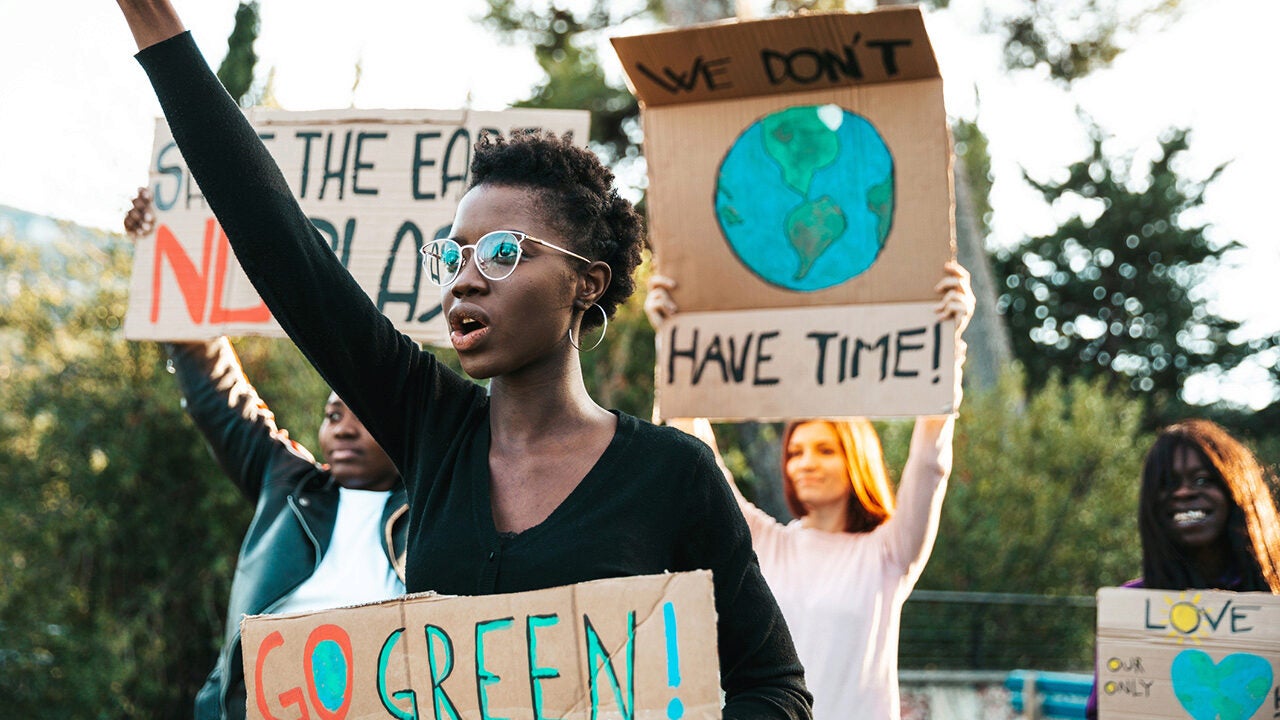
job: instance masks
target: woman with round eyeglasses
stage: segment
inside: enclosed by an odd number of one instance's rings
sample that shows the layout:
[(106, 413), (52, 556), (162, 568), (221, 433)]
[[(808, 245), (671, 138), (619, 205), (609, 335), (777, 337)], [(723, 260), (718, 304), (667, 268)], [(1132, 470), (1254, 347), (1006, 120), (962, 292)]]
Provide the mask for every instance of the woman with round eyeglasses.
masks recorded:
[(700, 569), (713, 571), (721, 677), (727, 718), (809, 718), (810, 699), (789, 633), (752, 553), (749, 533), (707, 447), (675, 429), (659, 427), (599, 406), (585, 390), (577, 347), (583, 331), (597, 328), (632, 293), (642, 245), (640, 218), (612, 186), (612, 175), (593, 154), (564, 139), (536, 133), (477, 144), (469, 189), (459, 204), (449, 239), (429, 243), (422, 254), (427, 275), (438, 283), (453, 346), (467, 375), (489, 380), (488, 391), (453, 372), (394, 328), (352, 279), (298, 206), (278, 169), (251, 127), (210, 71), (167, 0), (118, 0), (140, 49), (138, 58), (150, 77), (179, 148), (249, 278), (280, 324), (395, 461), (408, 488), (410, 509), (406, 589), (464, 595), (521, 592), (603, 578)]
[[(522, 246), (526, 241), (561, 253), (586, 263), (591, 263), (589, 259), (555, 244), (538, 239), (517, 231), (503, 230), (488, 233), (471, 245), (461, 246), (452, 238), (433, 240), (420, 249), (428, 279), (434, 284), (446, 288), (454, 283), (467, 261), (463, 251), (470, 249), (478, 271), (487, 278), (495, 281), (504, 279), (511, 275), (522, 256)], [(572, 326), (568, 331), (568, 340), (578, 350), (591, 351), (603, 341), (608, 327), (608, 316), (598, 304), (592, 307), (600, 309), (601, 334), (593, 344), (584, 348), (574, 339)]]
[[(910, 451), (895, 498), (877, 432), (867, 419), (841, 420), (809, 419), (790, 422), (783, 431), (781, 483), (788, 507), (796, 519), (784, 525), (744, 498), (720, 457), (710, 423), (700, 419), (684, 427), (712, 447), (749, 527), (761, 567), (790, 627), (813, 695), (815, 720), (892, 719), (900, 717), (897, 665), (899, 625), (903, 606), (928, 560), (938, 528), (951, 463), (954, 416), (919, 416), (910, 443)], [(973, 314), (975, 301), (966, 269), (949, 261), (936, 288), (941, 299), (935, 309), (939, 319), (954, 319), (960, 334)], [(678, 311), (671, 293), (676, 284), (671, 278), (653, 276), (644, 309), (655, 327)], [(963, 341), (958, 341), (956, 356), (957, 382), (965, 353)]]
[[(1268, 486), (1268, 475), (1249, 449), (1211, 420), (1190, 419), (1162, 428), (1145, 459), (1140, 482), (1138, 521), (1142, 550), (1142, 577), (1126, 583), (1125, 587), (1173, 590), (1209, 589), (1280, 593), (1280, 517)], [(1095, 687), (1087, 702), (1086, 717), (1097, 717), (1096, 673)]]

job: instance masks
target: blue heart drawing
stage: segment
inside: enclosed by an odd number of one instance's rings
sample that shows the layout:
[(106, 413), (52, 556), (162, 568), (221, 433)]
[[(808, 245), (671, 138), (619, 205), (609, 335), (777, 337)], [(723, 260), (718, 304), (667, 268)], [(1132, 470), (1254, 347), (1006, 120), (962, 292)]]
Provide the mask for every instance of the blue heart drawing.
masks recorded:
[(1272, 685), (1273, 672), (1269, 661), (1260, 656), (1244, 653), (1229, 654), (1216, 664), (1208, 654), (1200, 650), (1188, 649), (1176, 655), (1171, 668), (1171, 681), (1177, 698), (1194, 720), (1244, 720), (1253, 716), (1267, 697)]

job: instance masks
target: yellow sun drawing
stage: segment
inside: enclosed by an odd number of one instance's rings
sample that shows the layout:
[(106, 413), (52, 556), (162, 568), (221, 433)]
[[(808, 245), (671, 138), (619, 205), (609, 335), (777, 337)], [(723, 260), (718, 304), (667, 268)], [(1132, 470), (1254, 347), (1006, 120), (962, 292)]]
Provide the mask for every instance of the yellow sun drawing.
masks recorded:
[(1198, 592), (1188, 600), (1186, 592), (1180, 592), (1176, 602), (1166, 596), (1165, 601), (1170, 606), (1167, 615), (1168, 623), (1171, 629), (1167, 636), (1176, 638), (1180, 645), (1188, 638), (1197, 645), (1201, 643), (1200, 638), (1207, 633), (1201, 628), (1203, 614), (1199, 604), (1201, 596)]

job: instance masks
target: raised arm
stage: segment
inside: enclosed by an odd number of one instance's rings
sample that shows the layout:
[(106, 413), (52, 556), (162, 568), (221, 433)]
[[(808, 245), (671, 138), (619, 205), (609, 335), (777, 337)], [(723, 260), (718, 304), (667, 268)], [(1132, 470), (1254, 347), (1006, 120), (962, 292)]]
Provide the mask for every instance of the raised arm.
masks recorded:
[[(896, 497), (897, 510), (881, 531), (887, 533), (886, 543), (889, 554), (914, 581), (922, 570), (931, 552), (937, 533), (946, 486), (952, 468), (955, 415), (943, 416), (923, 416), (917, 419), (911, 439), (908, 459), (904, 468)], [(936, 288), (942, 297), (935, 310), (940, 318), (956, 320), (956, 408), (960, 401), (960, 385), (966, 346), (960, 337), (972, 314), (975, 303), (968, 272), (956, 262), (948, 262), (945, 267), (944, 276)]]
[(203, 343), (175, 343), (166, 345), (185, 403), (185, 409), (205, 439), (221, 468), (251, 501), (261, 492), (263, 479), (274, 462), (302, 462), (314, 464), (314, 460), (307, 450), (290, 439), (287, 432), (277, 428), (273, 414), (249, 382), (229, 341), (225, 337)]
[(404, 460), (409, 419), (444, 388), (466, 390), (468, 382), (459, 377), (438, 377), (417, 372), (422, 366), (441, 367), (383, 316), (342, 265), (302, 211), (270, 154), (205, 62), (167, 0), (117, 0), (141, 49), (138, 58), (150, 78), (182, 155), (250, 280), (276, 319), (329, 384), (348, 404), (395, 461)]
[(174, 9), (168, 0), (117, 0), (136, 42), (138, 49), (142, 50), (185, 31), (185, 27)]
[(911, 440), (908, 459), (903, 471), (896, 498), (896, 511), (879, 531), (886, 534), (886, 547), (891, 559), (914, 579), (922, 570), (931, 552), (937, 533), (946, 486), (952, 463), (952, 443), (954, 420), (953, 416), (923, 416), (917, 419)]

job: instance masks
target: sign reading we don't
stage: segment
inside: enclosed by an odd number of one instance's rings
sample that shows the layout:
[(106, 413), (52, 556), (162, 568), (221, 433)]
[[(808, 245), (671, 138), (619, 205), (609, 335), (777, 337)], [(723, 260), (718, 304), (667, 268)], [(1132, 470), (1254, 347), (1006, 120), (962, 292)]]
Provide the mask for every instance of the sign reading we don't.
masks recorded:
[(661, 418), (706, 417), (721, 420), (943, 414), (953, 411), (956, 394), (954, 325), (935, 318), (936, 286), (954, 253), (949, 139), (939, 71), (919, 8), (895, 8), (866, 13), (826, 13), (756, 21), (711, 24), (612, 40), (642, 106), (650, 183), (647, 199), (655, 271), (677, 281), (672, 294), (681, 312), (657, 330), (656, 412)]
[[(484, 133), (503, 136), (532, 131), (572, 132), (576, 142), (586, 143), (589, 118), (585, 111), (528, 110), (486, 111), (360, 110), (297, 112), (252, 109), (248, 115), (308, 217), (378, 308), (411, 337), (432, 344), (447, 344), (447, 334), (440, 313), (438, 288), (422, 277), (419, 248), (425, 242), (448, 233), (458, 203), (467, 186), (474, 142)], [(157, 221), (155, 232), (137, 243), (124, 334), (138, 340), (201, 340), (222, 334), (284, 336), (236, 262), (225, 235), (191, 176), (165, 122), (158, 119), (149, 177)]]

